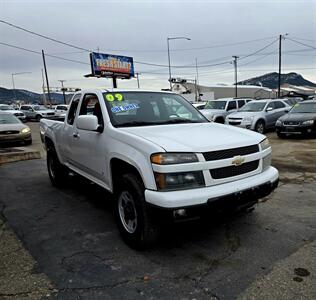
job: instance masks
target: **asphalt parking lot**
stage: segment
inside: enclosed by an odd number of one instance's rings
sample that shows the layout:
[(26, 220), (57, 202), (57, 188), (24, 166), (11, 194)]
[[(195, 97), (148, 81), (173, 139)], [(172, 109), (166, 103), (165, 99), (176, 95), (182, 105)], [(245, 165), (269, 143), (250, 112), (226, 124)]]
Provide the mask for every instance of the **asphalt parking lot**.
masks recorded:
[[(279, 168), (281, 181), (279, 188), (269, 197), (263, 200), (252, 213), (242, 215), (213, 217), (206, 221), (175, 225), (168, 229), (158, 244), (152, 249), (141, 252), (130, 249), (122, 241), (117, 230), (113, 213), (113, 200), (109, 194), (97, 186), (74, 176), (66, 188), (61, 190), (52, 187), (49, 180), (44, 159), (7, 164), (0, 167), (0, 208), (3, 224), (13, 229), (33, 261), (28, 271), (33, 275), (41, 276), (41, 280), (17, 294), (9, 285), (5, 271), (0, 274), (0, 299), (17, 299), (21, 296), (33, 298), (48, 297), (58, 299), (237, 299), (313, 299), (316, 294), (315, 279), (316, 196), (316, 139), (301, 140), (297, 139), (279, 140), (273, 132), (268, 134), (273, 147), (273, 162)], [(30, 147), (41, 147), (36, 123), (31, 123), (34, 144)], [(0, 269), (10, 270), (0, 255)], [(14, 252), (9, 248), (6, 255)], [(4, 285), (7, 281), (8, 290)]]

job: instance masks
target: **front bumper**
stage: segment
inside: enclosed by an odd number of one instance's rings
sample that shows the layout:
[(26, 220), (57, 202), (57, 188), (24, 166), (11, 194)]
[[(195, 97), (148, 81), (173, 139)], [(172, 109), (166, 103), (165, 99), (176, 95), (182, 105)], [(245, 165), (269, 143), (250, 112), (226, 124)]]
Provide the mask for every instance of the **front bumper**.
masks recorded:
[(2, 135), (0, 135), (0, 144), (16, 143), (23, 142), (28, 142), (32, 140), (31, 133), (24, 134), (20, 133), (21, 134)]
[(290, 135), (301, 135), (316, 134), (316, 126), (314, 125), (307, 125), (289, 126), (285, 126), (281, 125), (283, 126), (276, 126), (276, 132), (283, 134)]
[(270, 167), (265, 171), (253, 176), (222, 184), (195, 189), (165, 192), (161, 192), (150, 190), (145, 190), (145, 200), (150, 204), (158, 207), (170, 209), (183, 208), (198, 205), (206, 205), (215, 201), (219, 201), (227, 197), (231, 199), (233, 205), (236, 198), (245, 198), (253, 200), (257, 200), (270, 194), (277, 186), (278, 179), (279, 175), (277, 169)]
[(244, 122), (243, 120), (239, 121), (229, 120), (230, 119), (226, 120), (225, 124), (237, 127), (242, 128), (253, 130), (254, 130), (254, 126), (252, 122)]

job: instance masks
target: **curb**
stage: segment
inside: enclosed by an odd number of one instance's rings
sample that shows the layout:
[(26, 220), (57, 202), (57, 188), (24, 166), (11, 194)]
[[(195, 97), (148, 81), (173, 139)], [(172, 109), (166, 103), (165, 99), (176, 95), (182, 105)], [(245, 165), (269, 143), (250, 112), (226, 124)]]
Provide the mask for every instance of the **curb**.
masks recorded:
[(26, 148), (21, 147), (17, 148), (8, 148), (8, 151), (2, 152), (0, 152), (0, 165), (7, 163), (19, 161), (35, 159), (40, 159), (41, 157), (40, 151), (28, 149)]

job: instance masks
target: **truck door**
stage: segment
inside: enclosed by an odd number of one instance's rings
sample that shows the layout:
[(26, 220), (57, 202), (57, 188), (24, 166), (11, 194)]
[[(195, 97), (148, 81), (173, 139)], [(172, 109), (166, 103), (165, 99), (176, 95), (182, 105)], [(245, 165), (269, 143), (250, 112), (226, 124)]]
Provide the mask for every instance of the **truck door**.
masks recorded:
[[(105, 161), (106, 153), (104, 153), (104, 133), (94, 131), (90, 131), (79, 129), (75, 126), (74, 128), (71, 147), (72, 151), (72, 160), (73, 164), (81, 170), (98, 179), (104, 181), (105, 175), (105, 169), (106, 163)], [(80, 115), (87, 115), (91, 114), (97, 116), (99, 124), (100, 125), (104, 126), (104, 121), (100, 103), (98, 98), (96, 94), (91, 93), (85, 94), (81, 102), (80, 108), (77, 117)]]
[(74, 95), (73, 99), (70, 106), (69, 111), (65, 120), (64, 124), (64, 131), (62, 134), (62, 139), (58, 144), (60, 147), (59, 151), (64, 158), (68, 163), (72, 164), (72, 144), (74, 129), (74, 123), (77, 111), (77, 110), (81, 96), (80, 92), (79, 94)]

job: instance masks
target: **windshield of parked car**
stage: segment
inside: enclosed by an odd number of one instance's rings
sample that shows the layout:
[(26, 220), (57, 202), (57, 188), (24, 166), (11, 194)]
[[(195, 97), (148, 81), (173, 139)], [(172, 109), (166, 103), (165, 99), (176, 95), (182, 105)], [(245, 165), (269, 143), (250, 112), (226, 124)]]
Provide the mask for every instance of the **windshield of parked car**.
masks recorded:
[(18, 118), (11, 114), (7, 113), (6, 114), (2, 113), (2, 115), (0, 112), (0, 124), (18, 124), (22, 122), (18, 119)]
[(295, 104), (291, 110), (290, 109), (290, 113), (316, 113), (316, 100), (315, 103), (299, 103)]
[(208, 101), (205, 106), (205, 109), (214, 109), (225, 110), (226, 105), (227, 101)]
[(46, 110), (48, 109), (44, 106), (36, 105), (37, 106), (33, 106), (33, 108), (35, 111)]
[(291, 106), (292, 106), (298, 102), (297, 100), (293, 99), (287, 99), (283, 100), (284, 102)]
[(241, 109), (240, 107), (239, 111), (250, 112), (257, 112), (262, 111), (267, 103), (268, 102), (260, 102), (252, 101), (245, 104)]
[(13, 108), (8, 105), (1, 105), (0, 108), (0, 110), (4, 111), (9, 110), (13, 110)]
[(169, 93), (149, 92), (123, 92), (115, 93), (104, 93), (103, 95), (112, 124), (116, 127), (120, 127), (158, 125), (185, 123), (202, 123), (209, 121), (188, 102), (184, 98), (179, 95)]

